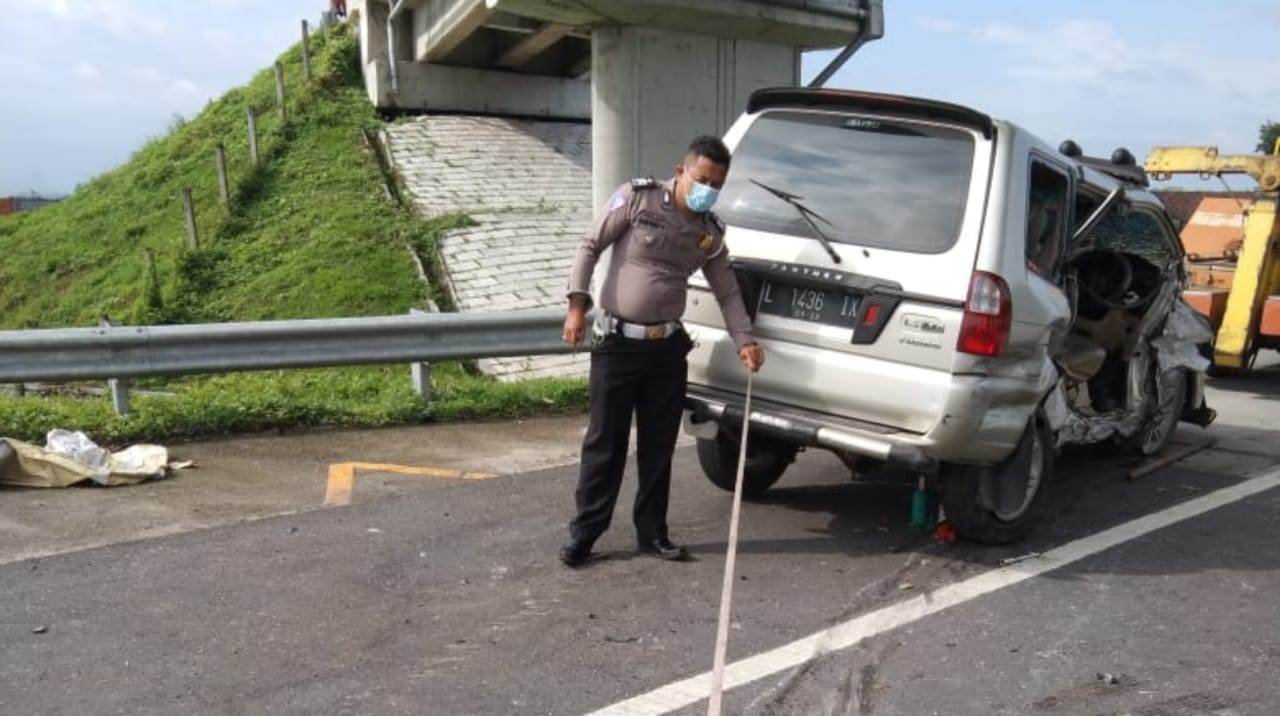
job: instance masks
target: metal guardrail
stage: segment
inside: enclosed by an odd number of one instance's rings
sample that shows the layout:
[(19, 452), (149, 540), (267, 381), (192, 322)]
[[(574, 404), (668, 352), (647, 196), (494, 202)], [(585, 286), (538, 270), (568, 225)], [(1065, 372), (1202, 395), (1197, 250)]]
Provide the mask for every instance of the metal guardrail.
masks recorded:
[(403, 316), (154, 326), (109, 326), (85, 328), (0, 331), (0, 383), (74, 381), (370, 364), (412, 363), (569, 353), (569, 347), (561, 340), (562, 308), (515, 311), (458, 313), (417, 313)]

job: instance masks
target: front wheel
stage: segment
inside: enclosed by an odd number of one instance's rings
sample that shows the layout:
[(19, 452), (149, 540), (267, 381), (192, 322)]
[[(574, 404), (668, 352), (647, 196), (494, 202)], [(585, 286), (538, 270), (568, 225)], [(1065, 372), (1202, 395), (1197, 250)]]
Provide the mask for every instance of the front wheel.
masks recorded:
[(1001, 464), (994, 466), (946, 465), (942, 469), (942, 503), (948, 520), (961, 537), (987, 544), (1004, 544), (1020, 540), (1028, 534), (1039, 519), (1053, 471), (1054, 459), (1054, 436), (1043, 416), (1037, 415), (1030, 422), (1014, 453)]
[[(743, 478), (743, 497), (753, 498), (761, 496), (780, 478), (790, 463), (794, 461), (799, 448), (775, 440), (751, 434), (747, 447), (746, 463)], [(707, 478), (719, 488), (732, 492), (735, 488), (737, 467), (740, 445), (736, 438), (721, 432), (713, 439), (698, 438), (696, 449), (699, 462)]]
[(1183, 412), (1186, 401), (1187, 387), (1187, 375), (1181, 368), (1175, 368), (1161, 373), (1149, 382), (1155, 393), (1150, 399), (1150, 408), (1142, 424), (1134, 434), (1125, 441), (1125, 447), (1130, 451), (1140, 456), (1145, 457), (1157, 454), (1166, 447), (1173, 435)]

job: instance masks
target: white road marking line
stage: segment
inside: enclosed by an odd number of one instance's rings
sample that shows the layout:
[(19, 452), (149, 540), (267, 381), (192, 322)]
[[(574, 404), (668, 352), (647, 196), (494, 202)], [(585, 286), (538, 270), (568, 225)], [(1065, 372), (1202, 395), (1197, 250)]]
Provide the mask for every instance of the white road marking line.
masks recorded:
[[(1063, 567), (1166, 527), (1280, 486), (1280, 468), (1234, 485), (1165, 509), (1044, 552), (1039, 558), (1000, 568), (845, 621), (830, 628), (766, 652), (729, 664), (725, 674), (724, 689), (729, 690), (801, 665), (826, 654), (848, 648), (866, 639), (892, 630), (949, 608)], [(592, 712), (589, 716), (629, 716), (666, 714), (706, 699), (710, 691), (711, 673), (705, 672)]]

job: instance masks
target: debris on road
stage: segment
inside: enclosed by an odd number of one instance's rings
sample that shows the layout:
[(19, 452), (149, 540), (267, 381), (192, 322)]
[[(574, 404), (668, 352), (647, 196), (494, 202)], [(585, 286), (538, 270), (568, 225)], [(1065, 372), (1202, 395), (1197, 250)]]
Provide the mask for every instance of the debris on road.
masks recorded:
[(912, 495), (909, 527), (926, 532), (933, 530), (937, 522), (937, 508), (932, 503), (925, 479), (922, 474), (918, 479), (918, 483)]
[(1031, 552), (1020, 556), (1007, 558), (1000, 560), (998, 564), (1002, 567), (1011, 565), (1043, 556), (1038, 552)]
[(31, 633), (35, 634), (40, 635), (48, 633), (49, 630), (47, 626), (40, 625), (34, 628)]
[(0, 485), (20, 487), (59, 488), (89, 482), (104, 486), (130, 485), (166, 476), (169, 465), (168, 449), (158, 445), (138, 444), (117, 452), (109, 452), (97, 445), (83, 433), (54, 429), (48, 433), (46, 446), (42, 447), (10, 438), (0, 438)]
[(954, 544), (957, 540), (957, 534), (951, 523), (944, 520), (939, 523), (934, 534), (934, 538), (938, 541), (947, 544)]
[(1127, 474), (1127, 479), (1131, 481), (1140, 479), (1162, 468), (1180, 461), (1196, 453), (1212, 447), (1216, 443), (1216, 439), (1210, 439), (1203, 442), (1175, 451), (1164, 456), (1158, 457), (1131, 470)]
[(640, 641), (641, 637), (636, 636), (630, 637), (617, 637), (610, 635), (605, 635), (604, 638), (605, 642), (621, 644), (635, 643)]

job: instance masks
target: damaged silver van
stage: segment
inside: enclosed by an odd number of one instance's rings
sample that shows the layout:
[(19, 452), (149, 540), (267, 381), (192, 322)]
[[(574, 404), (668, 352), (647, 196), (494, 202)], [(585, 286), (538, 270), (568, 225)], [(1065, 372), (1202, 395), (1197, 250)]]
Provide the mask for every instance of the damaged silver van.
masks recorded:
[[(1044, 504), (1057, 450), (1067, 444), (1109, 443), (1144, 455), (1165, 446), (1180, 419), (1206, 426), (1214, 417), (1203, 401), (1204, 360), (1197, 347), (1211, 339), (1207, 324), (1179, 298), (1185, 279), (1179, 236), (1130, 155), (1121, 149), (1109, 161), (1087, 158), (1070, 142), (1056, 149), (1014, 124), (953, 104), (891, 95), (787, 87), (759, 91), (725, 138), (735, 155), (717, 210), (768, 363), (755, 380), (744, 484), (747, 495), (759, 495), (775, 483), (802, 448), (833, 450), (857, 475), (887, 464), (925, 476), (938, 492), (947, 518), (962, 536), (992, 544), (1019, 539), (1033, 527)], [(697, 344), (690, 356), (686, 430), (696, 437), (699, 462), (712, 483), (733, 490), (746, 382), (714, 299), (698, 273), (691, 282), (685, 321)]]

